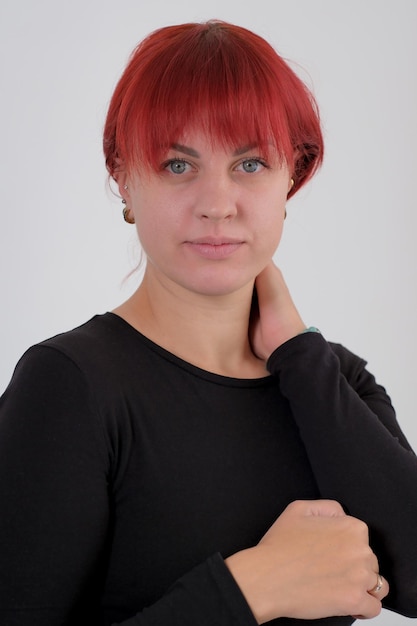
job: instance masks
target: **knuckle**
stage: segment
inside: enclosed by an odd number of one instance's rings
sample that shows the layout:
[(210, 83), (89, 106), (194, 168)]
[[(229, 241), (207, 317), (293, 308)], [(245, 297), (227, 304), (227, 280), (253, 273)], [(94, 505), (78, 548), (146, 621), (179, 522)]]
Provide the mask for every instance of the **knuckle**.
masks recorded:
[(357, 532), (368, 540), (369, 534), (369, 529), (366, 523), (361, 520), (356, 520)]
[(369, 530), (367, 524), (362, 520), (355, 517), (349, 516), (347, 516), (349, 522), (352, 529), (359, 533), (364, 533), (368, 534)]
[(295, 500), (290, 503), (286, 508), (287, 511), (292, 512), (296, 514), (303, 512), (306, 506), (304, 501), (300, 500)]

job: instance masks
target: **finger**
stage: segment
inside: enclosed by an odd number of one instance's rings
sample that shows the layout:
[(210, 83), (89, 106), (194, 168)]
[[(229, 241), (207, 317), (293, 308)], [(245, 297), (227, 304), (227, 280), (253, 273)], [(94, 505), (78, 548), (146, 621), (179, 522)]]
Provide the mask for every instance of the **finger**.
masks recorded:
[(372, 589), (368, 590), (368, 593), (377, 599), (381, 600), (388, 595), (389, 589), (389, 585), (387, 581), (380, 573), (376, 574), (377, 578), (376, 584)]
[(378, 573), (375, 573), (376, 579), (376, 585), (366, 593), (372, 597), (372, 603), (366, 603), (366, 606), (361, 614), (354, 615), (355, 619), (367, 619), (378, 616), (382, 608), (382, 600), (389, 594), (389, 585), (386, 579)]

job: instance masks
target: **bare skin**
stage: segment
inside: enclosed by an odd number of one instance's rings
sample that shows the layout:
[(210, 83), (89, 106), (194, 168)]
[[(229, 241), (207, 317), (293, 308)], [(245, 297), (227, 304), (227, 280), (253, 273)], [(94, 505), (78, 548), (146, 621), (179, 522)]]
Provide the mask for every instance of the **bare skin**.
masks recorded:
[(274, 350), (290, 339), (303, 331), (306, 327), (292, 299), (281, 272), (272, 262), (258, 275), (255, 282), (258, 304), (258, 309), (252, 317), (249, 332), (252, 349), (259, 359), (266, 361)]

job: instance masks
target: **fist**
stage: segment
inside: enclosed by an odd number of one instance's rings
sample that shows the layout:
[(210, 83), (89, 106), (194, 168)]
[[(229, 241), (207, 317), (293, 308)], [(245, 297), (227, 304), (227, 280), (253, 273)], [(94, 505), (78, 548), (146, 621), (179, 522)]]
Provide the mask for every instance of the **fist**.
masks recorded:
[(290, 504), (255, 547), (231, 557), (231, 570), (246, 597), (259, 624), (278, 617), (287, 617), (310, 620), (333, 616), (350, 615), (369, 618), (378, 615), (381, 610), (381, 601), (388, 592), (388, 583), (383, 580), (381, 589), (377, 591), (378, 575), (378, 560), (369, 545), (367, 526), (361, 521), (346, 515), (338, 502), (324, 500), (311, 501), (298, 501)]

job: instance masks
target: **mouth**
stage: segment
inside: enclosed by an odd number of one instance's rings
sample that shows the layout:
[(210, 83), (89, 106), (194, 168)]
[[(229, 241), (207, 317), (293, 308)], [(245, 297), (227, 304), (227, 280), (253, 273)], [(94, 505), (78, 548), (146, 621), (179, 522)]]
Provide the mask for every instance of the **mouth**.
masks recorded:
[(216, 246), (227, 245), (242, 244), (243, 242), (242, 240), (235, 238), (223, 237), (207, 236), (205, 237), (197, 238), (186, 242), (186, 243), (198, 245), (209, 245)]
[(198, 255), (205, 258), (214, 260), (226, 258), (238, 250), (244, 245), (244, 241), (234, 238), (206, 236), (208, 237), (199, 238), (188, 241), (185, 242), (186, 247)]

